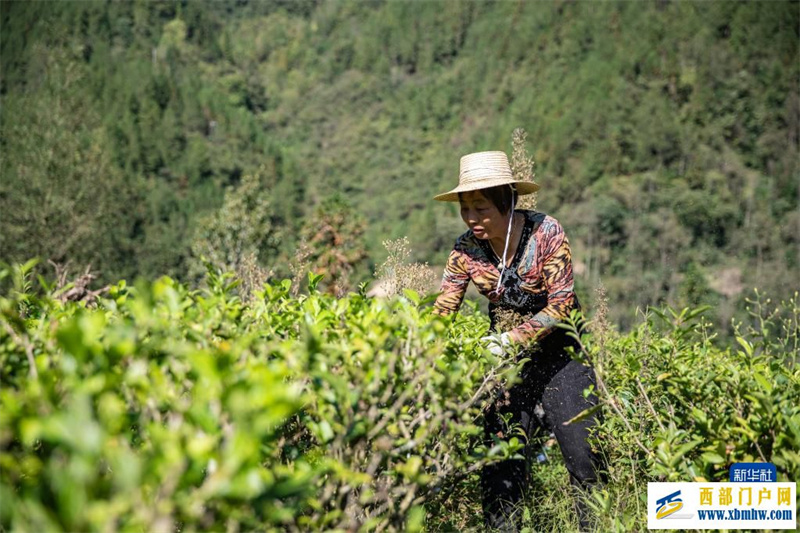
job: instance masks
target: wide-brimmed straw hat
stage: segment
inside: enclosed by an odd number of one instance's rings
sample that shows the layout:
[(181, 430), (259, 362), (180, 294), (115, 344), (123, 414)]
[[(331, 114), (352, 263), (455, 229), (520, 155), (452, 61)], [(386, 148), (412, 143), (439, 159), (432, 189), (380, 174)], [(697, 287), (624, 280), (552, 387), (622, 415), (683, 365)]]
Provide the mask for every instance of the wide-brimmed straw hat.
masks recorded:
[(434, 200), (455, 202), (459, 201), (459, 193), (478, 190), (503, 185), (514, 185), (518, 196), (533, 193), (539, 189), (539, 185), (530, 181), (515, 180), (506, 153), (499, 151), (487, 151), (468, 154), (462, 157), (460, 161), (459, 185), (451, 191), (435, 196)]

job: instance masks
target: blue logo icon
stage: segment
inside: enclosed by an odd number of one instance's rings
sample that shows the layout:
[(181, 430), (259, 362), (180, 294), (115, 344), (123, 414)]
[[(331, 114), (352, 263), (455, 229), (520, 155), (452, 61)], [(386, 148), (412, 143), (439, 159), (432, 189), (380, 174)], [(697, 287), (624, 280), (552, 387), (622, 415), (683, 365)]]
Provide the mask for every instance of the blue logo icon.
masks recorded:
[(683, 503), (680, 497), (682, 492), (679, 490), (656, 501), (656, 518), (661, 519), (665, 518), (683, 508)]

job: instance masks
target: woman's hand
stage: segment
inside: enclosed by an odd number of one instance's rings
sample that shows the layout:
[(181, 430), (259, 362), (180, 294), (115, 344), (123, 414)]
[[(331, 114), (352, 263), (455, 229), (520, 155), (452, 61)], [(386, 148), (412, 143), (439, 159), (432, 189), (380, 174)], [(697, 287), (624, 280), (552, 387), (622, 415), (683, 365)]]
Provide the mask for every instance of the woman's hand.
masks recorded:
[(500, 334), (494, 334), (480, 338), (486, 343), (486, 346), (493, 355), (498, 356), (511, 352), (514, 342), (509, 332), (505, 332)]

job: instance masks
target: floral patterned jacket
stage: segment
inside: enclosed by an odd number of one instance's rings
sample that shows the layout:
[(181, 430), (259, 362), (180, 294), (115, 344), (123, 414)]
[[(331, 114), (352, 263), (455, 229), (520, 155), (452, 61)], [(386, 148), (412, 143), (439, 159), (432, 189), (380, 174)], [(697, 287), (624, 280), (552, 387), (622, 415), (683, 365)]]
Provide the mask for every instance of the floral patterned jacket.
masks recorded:
[(460, 307), (469, 282), (473, 282), (479, 292), (490, 300), (490, 313), (497, 308), (510, 308), (534, 316), (509, 332), (513, 341), (526, 343), (541, 339), (552, 332), (558, 322), (568, 317), (571, 310), (581, 308), (574, 290), (573, 271), (570, 246), (564, 230), (556, 219), (541, 212), (526, 210), (515, 211), (525, 216), (525, 223), (520, 243), (510, 266), (505, 269), (500, 289), (496, 290), (501, 261), (486, 240), (478, 239), (470, 229), (457, 239), (446, 263), (439, 294), (434, 305), (436, 314), (446, 315), (456, 312)]

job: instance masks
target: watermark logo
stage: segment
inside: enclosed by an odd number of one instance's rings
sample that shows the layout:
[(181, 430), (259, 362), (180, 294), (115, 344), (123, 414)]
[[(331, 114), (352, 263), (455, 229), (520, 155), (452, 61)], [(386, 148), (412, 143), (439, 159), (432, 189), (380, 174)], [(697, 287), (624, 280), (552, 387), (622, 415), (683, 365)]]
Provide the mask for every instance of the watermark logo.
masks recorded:
[(674, 514), (678, 511), (683, 508), (683, 501), (681, 498), (681, 490), (678, 490), (656, 501), (656, 519), (660, 520), (669, 517), (676, 519), (684, 519), (691, 518), (693, 514)]
[(777, 472), (776, 465), (769, 463), (734, 463), (729, 470), (729, 481), (738, 483), (773, 482), (777, 482)]
[(680, 498), (681, 491), (679, 490), (662, 498), (657, 501), (656, 518), (661, 519), (666, 518), (682, 508), (683, 504)]
[(796, 491), (796, 482), (765, 482), (648, 482), (648, 529), (793, 529), (797, 528)]

